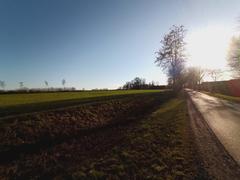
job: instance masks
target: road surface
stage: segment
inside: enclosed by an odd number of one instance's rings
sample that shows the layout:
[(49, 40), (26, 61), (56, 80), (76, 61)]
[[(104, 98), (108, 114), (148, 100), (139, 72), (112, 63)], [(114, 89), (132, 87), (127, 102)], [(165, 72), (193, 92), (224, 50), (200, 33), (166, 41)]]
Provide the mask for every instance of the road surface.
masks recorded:
[(231, 102), (214, 97), (199, 92), (188, 90), (187, 90), (194, 104), (215, 134), (220, 141), (224, 146), (225, 148), (240, 166), (240, 104)]

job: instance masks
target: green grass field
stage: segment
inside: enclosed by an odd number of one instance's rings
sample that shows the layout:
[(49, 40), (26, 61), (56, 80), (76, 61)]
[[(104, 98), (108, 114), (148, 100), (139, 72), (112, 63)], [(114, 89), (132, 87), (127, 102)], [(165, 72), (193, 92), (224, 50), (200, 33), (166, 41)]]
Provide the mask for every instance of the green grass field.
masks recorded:
[(47, 110), (57, 108), (75, 105), (82, 103), (97, 101), (106, 100), (114, 98), (127, 97), (127, 96), (138, 95), (149, 93), (156, 93), (161, 91), (159, 90), (111, 90), (107, 91), (94, 91), (72, 92), (62, 92), (40, 93), (35, 93), (13, 94), (0, 94), (0, 117), (11, 115), (31, 112), (43, 110)]
[(60, 101), (76, 99), (85, 99), (97, 97), (108, 96), (122, 95), (133, 94), (146, 93), (155, 92), (159, 92), (159, 90), (117, 90), (119, 91), (114, 90), (112, 91), (95, 91), (75, 92), (64, 92), (44, 93), (35, 93), (15, 94), (1, 94), (0, 97), (0, 107), (12, 106), (19, 105), (37, 103)]

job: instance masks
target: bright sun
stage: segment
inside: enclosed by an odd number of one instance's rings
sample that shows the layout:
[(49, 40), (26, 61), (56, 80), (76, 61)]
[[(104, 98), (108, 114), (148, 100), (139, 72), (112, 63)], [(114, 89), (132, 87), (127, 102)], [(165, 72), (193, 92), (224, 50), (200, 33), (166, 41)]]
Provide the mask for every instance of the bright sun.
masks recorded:
[(203, 68), (209, 68), (220, 69), (225, 68), (227, 64), (226, 59), (229, 44), (231, 39), (233, 35), (233, 31), (229, 28), (221, 26), (211, 26), (203, 28), (202, 28), (195, 31), (189, 33), (187, 37), (187, 52), (189, 61), (188, 65), (191, 66), (199, 66)]

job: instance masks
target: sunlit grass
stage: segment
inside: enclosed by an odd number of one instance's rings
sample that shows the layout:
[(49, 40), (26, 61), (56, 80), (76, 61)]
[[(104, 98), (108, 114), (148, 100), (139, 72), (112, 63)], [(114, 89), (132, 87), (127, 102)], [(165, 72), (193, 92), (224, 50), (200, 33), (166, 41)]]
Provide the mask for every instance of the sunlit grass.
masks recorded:
[(114, 91), (95, 91), (75, 92), (64, 92), (44, 93), (34, 93), (14, 94), (1, 94), (0, 97), (0, 107), (13, 106), (26, 104), (50, 102), (57, 101), (61, 101), (77, 99), (84, 99), (98, 97), (110, 96), (121, 95), (135, 94), (159, 92), (161, 90), (120, 90), (116, 91), (112, 90)]
[(66, 107), (79, 105), (85, 103), (95, 103), (108, 100), (119, 98), (125, 98), (135, 96), (139, 96), (146, 95), (154, 93), (160, 93), (169, 90), (113, 90), (105, 91), (93, 91), (71, 92), (65, 92), (43, 93), (34, 93), (12, 94), (0, 94), (0, 117), (11, 115), (21, 114), (49, 110), (59, 108), (64, 108)]
[[(115, 146), (113, 149), (108, 151), (100, 159), (87, 161), (73, 171), (73, 175), (76, 179), (87, 178), (85, 177), (104, 179), (110, 175), (116, 179), (125, 179), (133, 179), (132, 173), (136, 179), (141, 179), (141, 177), (147, 177), (147, 179), (173, 179), (201, 179), (203, 175), (197, 175), (198, 168), (196, 159), (197, 155), (194, 149), (193, 140), (189, 133), (188, 118), (186, 104), (181, 98), (176, 98), (166, 102), (157, 110), (148, 117), (139, 121), (132, 126), (125, 130), (125, 137), (124, 146), (120, 144)], [(85, 169), (92, 169), (89, 171), (85, 171)]]

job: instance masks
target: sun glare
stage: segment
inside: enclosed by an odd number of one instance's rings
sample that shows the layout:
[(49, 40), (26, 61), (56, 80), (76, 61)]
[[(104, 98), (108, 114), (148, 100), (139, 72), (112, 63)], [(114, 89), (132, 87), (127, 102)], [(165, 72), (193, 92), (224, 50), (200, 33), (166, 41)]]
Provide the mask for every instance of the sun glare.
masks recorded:
[(189, 33), (187, 37), (187, 50), (189, 61), (188, 65), (191, 66), (199, 66), (203, 68), (207, 68), (222, 69), (226, 67), (227, 63), (226, 58), (229, 44), (231, 39), (233, 35), (233, 31), (229, 28), (221, 26), (212, 26), (210, 27), (205, 27)]

